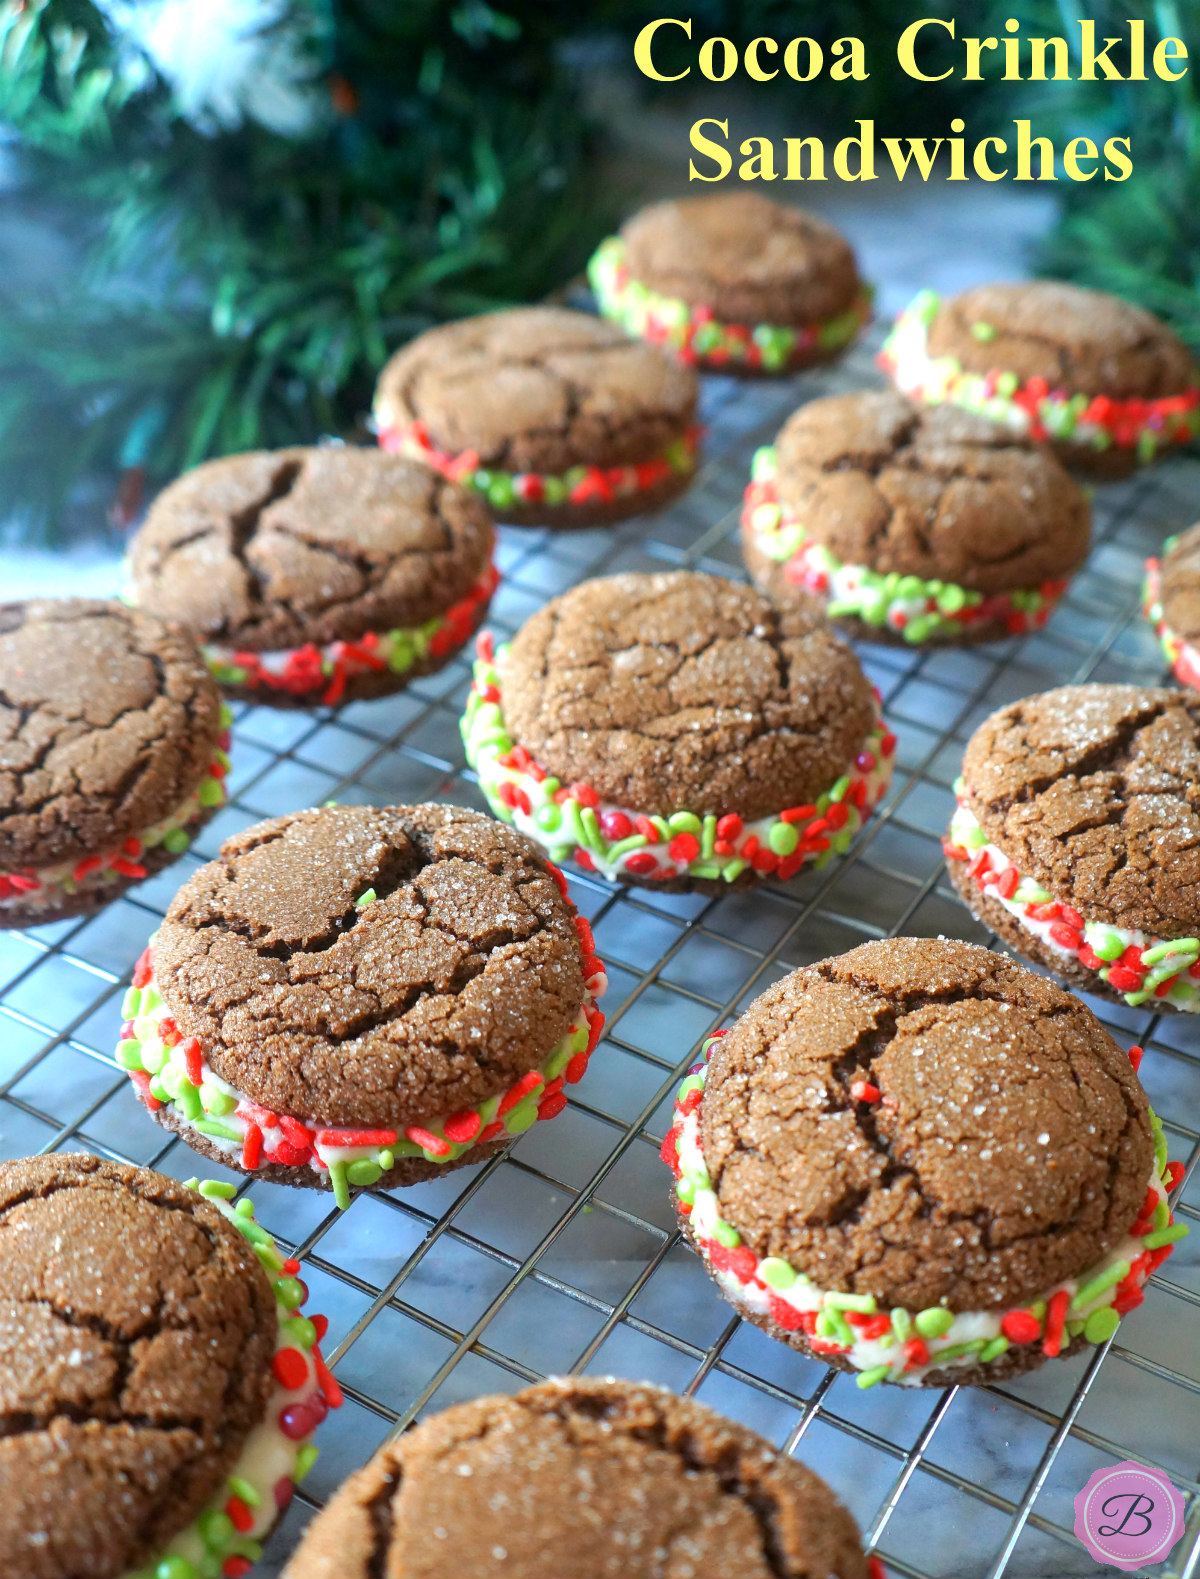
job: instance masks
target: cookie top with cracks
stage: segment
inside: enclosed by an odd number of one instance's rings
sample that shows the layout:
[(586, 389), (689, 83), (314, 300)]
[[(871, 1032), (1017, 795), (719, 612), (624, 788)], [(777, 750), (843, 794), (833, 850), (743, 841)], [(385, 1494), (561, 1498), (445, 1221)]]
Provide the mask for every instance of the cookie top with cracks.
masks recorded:
[(452, 1407), (392, 1441), (343, 1486), (312, 1526), (286, 1571), (286, 1579), (528, 1579), (647, 1579), (705, 1573), (742, 1575), (747, 1579), (866, 1579), (867, 1566), (852, 1518), (818, 1477), (758, 1436), (695, 1402), (654, 1387), (607, 1379), (576, 1378), (548, 1382), (510, 1397), (491, 1397)]
[(984, 375), (993, 369), (1014, 372), (1021, 381), (1042, 377), (1051, 388), (1118, 399), (1160, 398), (1182, 393), (1198, 379), (1197, 367), (1188, 349), (1161, 320), (1148, 311), (1118, 297), (1055, 279), (992, 284), (976, 287), (944, 301), (929, 328), (928, 345), (931, 356), (954, 356), (966, 370)]
[(151, 1561), (219, 1493), (250, 1431), (262, 1419), (273, 1384), (271, 1361), (278, 1329), (273, 1292), (248, 1242), (213, 1208), (174, 1180), (86, 1155), (69, 1153), (0, 1164), (0, 1569), (35, 1579), (114, 1579)]
[(514, 638), (504, 669), (502, 703), (509, 732), (544, 767), (567, 783), (584, 780), (603, 798), (647, 814), (735, 812), (748, 820), (814, 801), (846, 772), (872, 726), (873, 704), (870, 688), (854, 656), (813, 607), (778, 608), (752, 588), (699, 572), (626, 573), (583, 583), (556, 598), (528, 620)]
[(448, 609), (470, 591), (488, 567), (494, 536), (488, 512), (476, 495), (406, 458), (371, 448), (329, 446), (244, 453), (211, 461), (188, 472), (159, 495), (130, 547), (132, 575), (138, 604), (210, 641), (249, 651), (280, 650), (305, 644), (357, 639), (369, 631), (414, 628)]
[(1193, 645), (1200, 642), (1200, 523), (1180, 534), (1176, 543), (1161, 561), (1161, 598), (1165, 622), (1171, 631)]
[[(262, 822), (224, 842), (219, 857), (196, 872), (173, 899), (153, 949), (154, 968), (164, 997), (183, 1034), (197, 1036), (214, 1072), (262, 1106), (322, 1125), (399, 1128), (460, 1110), (496, 1094), (543, 1061), (573, 1022), (584, 1000), (582, 953), (572, 913), (534, 843), (475, 811), (429, 804), (415, 807), (326, 807)], [(360, 909), (355, 904), (370, 889), (376, 897)]]
[(1165, 939), (1195, 936), (1200, 928), (1200, 697), (1180, 691), (1119, 685), (1093, 684), (1058, 688), (1011, 704), (986, 718), (966, 745), (963, 768), (971, 809), (987, 835), (1020, 870), (1089, 920), (1143, 931)]
[(806, 326), (833, 318), (852, 307), (863, 291), (852, 248), (837, 230), (809, 212), (774, 202), (756, 193), (737, 191), (661, 202), (641, 210), (622, 227), (629, 276), (658, 293), (711, 309), (718, 320), (746, 325)]
[(651, 345), (631, 340), (614, 325), (589, 314), (558, 307), (523, 307), (461, 320), (427, 331), (391, 359), (381, 374), (374, 411), (381, 428), (402, 428), (417, 420), (424, 423), (434, 447), (447, 453), (476, 452), (480, 467), (560, 476), (575, 465), (620, 466), (651, 460), (684, 434), (692, 420), (698, 393), (696, 374)]
[(1073, 573), (1087, 555), (1091, 513), (1083, 492), (1049, 450), (1034, 447), (999, 426), (949, 404), (920, 409), (895, 393), (871, 391), (824, 398), (804, 404), (786, 423), (777, 440), (778, 494), (786, 513), (799, 521), (808, 536), (846, 563), (866, 565), (874, 571), (948, 581), (984, 595), (1037, 586)]
[(0, 870), (53, 864), (111, 850), (171, 814), (205, 778), (221, 729), (219, 692), (192, 640), (154, 618), (113, 601), (67, 598), (0, 603)]
[[(846, 954), (796, 970), (761, 995), (716, 1048), (710, 1062), (700, 1121), (704, 1154), (722, 1213), (759, 1256), (780, 1256), (824, 1289), (874, 1295), (883, 1308), (982, 1310), (1018, 1305), (1094, 1263), (1137, 1219), (1155, 1154), (1146, 1100), (1126, 1056), (1087, 1008), (1050, 982), (979, 946), (943, 940), (904, 938), (864, 944)], [(880, 1090), (879, 1101), (859, 1100), (850, 1090), (861, 1079)]]

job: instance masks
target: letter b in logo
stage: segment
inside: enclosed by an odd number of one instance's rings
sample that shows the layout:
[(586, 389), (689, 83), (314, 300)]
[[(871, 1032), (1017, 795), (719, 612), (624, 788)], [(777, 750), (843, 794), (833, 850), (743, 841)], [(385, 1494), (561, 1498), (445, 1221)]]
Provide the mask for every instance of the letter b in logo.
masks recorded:
[(1075, 1533), (1096, 1561), (1125, 1570), (1133, 1570), (1159, 1562), (1166, 1557), (1183, 1532), (1184, 1500), (1165, 1473), (1128, 1460), (1095, 1472), (1075, 1499)]

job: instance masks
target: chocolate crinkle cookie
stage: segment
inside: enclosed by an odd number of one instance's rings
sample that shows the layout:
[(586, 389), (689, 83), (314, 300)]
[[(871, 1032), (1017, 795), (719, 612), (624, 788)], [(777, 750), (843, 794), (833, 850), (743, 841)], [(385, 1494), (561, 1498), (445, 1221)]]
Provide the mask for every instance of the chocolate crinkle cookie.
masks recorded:
[(403, 1574), (429, 1579), (618, 1579), (656, 1579), (665, 1574), (741, 1574), (747, 1579), (866, 1579), (880, 1571), (864, 1557), (853, 1519), (818, 1477), (753, 1433), (699, 1404), (646, 1384), (582, 1378), (550, 1381), (509, 1397), (488, 1397), (447, 1409), (384, 1446), (365, 1468), (349, 1479), (314, 1522), (286, 1571), (286, 1579), (394, 1579)]
[(16, 1579), (191, 1579), (247, 1572), (312, 1459), (311, 1432), (326, 1411), (318, 1349), (300, 1309), (305, 1292), (247, 1206), (232, 1210), (215, 1184), (210, 1197), (160, 1175), (76, 1153), (0, 1164), (0, 1570)]
[(682, 1225), (724, 1294), (745, 1317), (776, 1337), (857, 1376), (860, 1388), (884, 1381), (927, 1386), (996, 1381), (1111, 1336), (1123, 1315), (1141, 1303), (1144, 1282), (1186, 1229), (1173, 1223), (1167, 1198), (1183, 1169), (1167, 1162), (1165, 1142), (1127, 1056), (1088, 1009), (1052, 983), (979, 946), (938, 939), (899, 939), (870, 943), (792, 973), (763, 993), (728, 1032), (709, 1038), (681, 1089), (662, 1154), (673, 1170)]
[(744, 190), (661, 202), (641, 210), (600, 246), (589, 264), (589, 278), (601, 311), (635, 336), (663, 346), (689, 364), (742, 374), (779, 373), (831, 358), (847, 346), (870, 315), (871, 293), (860, 277), (852, 248), (838, 231), (814, 215)]
[(442, 667), (472, 634), (485, 612), (498, 577), (492, 565), (493, 530), (488, 512), (472, 494), (411, 461), (375, 450), (332, 446), (237, 454), (196, 467), (162, 492), (130, 546), (131, 583), (138, 605), (194, 634), (226, 694), (279, 706), (331, 705), (392, 694), (414, 678)]
[(789, 879), (809, 859), (821, 864), (844, 849), (889, 786), (895, 741), (880, 717), (878, 700), (850, 649), (834, 634), (814, 604), (781, 608), (753, 589), (694, 571), (615, 575), (578, 585), (531, 616), (508, 647), (495, 652), (485, 632), (463, 726), (467, 754), (494, 811), (551, 852), (611, 880), (719, 892), (774, 876)]
[(535, 1122), (552, 1118), (566, 1106), (565, 1086), (582, 1078), (604, 1022), (596, 1003), (607, 982), (586, 921), (575, 913), (561, 875), (529, 840), (474, 811), (426, 804), (414, 807), (326, 807), (263, 822), (235, 836), (181, 888), (135, 972), (117, 1056), (155, 1118), (207, 1157), (273, 1182), (332, 1189), (343, 1208), (356, 1187), (406, 1185), (491, 1156)]
[(229, 719), (195, 643), (158, 620), (116, 602), (66, 597), (0, 604), (0, 927), (31, 926), (89, 913), (180, 855), (225, 799)]
[(1060, 281), (1040, 280), (983, 285), (946, 300), (923, 290), (897, 320), (879, 358), (902, 392), (928, 404), (954, 403), (1054, 447), (1068, 464), (1095, 475), (1117, 478), (1200, 433), (1200, 373), (1188, 348), (1153, 314), (1120, 298)]
[(426, 332), (388, 361), (378, 382), (374, 410), (381, 446), (411, 456), (478, 493), (504, 522), (562, 528), (613, 522), (660, 506), (688, 486), (695, 469), (700, 434), (693, 420), (698, 391), (695, 374), (652, 346), (632, 342), (620, 329), (589, 314), (553, 307), (524, 307), (458, 321)]
[(1143, 594), (1143, 613), (1154, 628), (1165, 661), (1181, 684), (1200, 691), (1200, 528), (1199, 524), (1164, 541), (1162, 556), (1147, 559)]
[(820, 597), (830, 615), (852, 636), (906, 645), (979, 643), (1042, 627), (1089, 549), (1090, 510), (1083, 492), (1051, 454), (1005, 429), (953, 406), (920, 408), (892, 392), (866, 392), (815, 400), (793, 413), (773, 446), (757, 451), (741, 521), (744, 559), (756, 583), (780, 601)]
[(1128, 1003), (1197, 1013), (1200, 1004), (1200, 698), (1170, 690), (1094, 684), (1052, 690), (1009, 705), (984, 720), (968, 743), (956, 792), (959, 803), (944, 842), (952, 881), (973, 914), (1019, 952), (1047, 967), (1071, 985)]

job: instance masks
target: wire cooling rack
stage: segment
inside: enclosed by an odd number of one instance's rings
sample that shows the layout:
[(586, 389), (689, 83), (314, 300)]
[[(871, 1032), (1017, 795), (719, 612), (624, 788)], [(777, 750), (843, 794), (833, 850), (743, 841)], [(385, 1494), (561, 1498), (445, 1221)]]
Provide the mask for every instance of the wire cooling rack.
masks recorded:
[[(1166, 1468), (1187, 1496), (1187, 1531), (1168, 1563), (1149, 1572), (1188, 1579), (1200, 1570), (1200, 1230), (1178, 1248), (1111, 1344), (999, 1387), (931, 1392), (880, 1386), (868, 1392), (738, 1320), (676, 1234), (659, 1147), (676, 1084), (703, 1037), (790, 969), (884, 934), (945, 934), (990, 942), (949, 890), (940, 848), (963, 742), (983, 716), (1008, 701), (1068, 680), (1160, 680), (1156, 646), (1136, 613), (1142, 558), (1198, 513), (1200, 462), (1183, 458), (1097, 493), (1091, 559), (1044, 631), (981, 650), (917, 653), (865, 646), (859, 651), (899, 740), (896, 778), (886, 802), (839, 865), (717, 899), (615, 890), (577, 873), (570, 882), (609, 968), (606, 1037), (564, 1114), (527, 1132), (506, 1156), (388, 1196), (361, 1196), (341, 1215), (325, 1193), (250, 1184), (259, 1219), (302, 1260), (314, 1307), (331, 1318), (326, 1349), (348, 1401), (321, 1429), (321, 1459), (270, 1545), (261, 1572), (278, 1575), (313, 1509), (392, 1432), (449, 1403), (572, 1371), (650, 1379), (706, 1401), (804, 1459), (836, 1488), (892, 1574), (957, 1579), (1003, 1575), (1057, 1579), (1102, 1573), (1071, 1534), (1074, 1495), (1098, 1466), (1128, 1457)], [(465, 657), (394, 698), (305, 715), (243, 706), (236, 715), (231, 803), (202, 835), (197, 851), (89, 921), (0, 935), (0, 1154), (84, 1148), (181, 1177), (221, 1173), (151, 1122), (113, 1061), (123, 982), (177, 885), (232, 832), (261, 818), (329, 799), (381, 803), (440, 799), (486, 808), (461, 752), (457, 722), (470, 678)], [(751, 455), (801, 400), (877, 382), (868, 345), (831, 370), (776, 383), (705, 379), (706, 460), (693, 488), (664, 513), (610, 530), (559, 535), (504, 528), (492, 627), (506, 636), (545, 600), (584, 576), (683, 565), (739, 576), (737, 510)], [(1200, 1016), (1153, 1016), (1093, 1001), (1119, 1040), (1147, 1046), (1141, 1073), (1176, 1156), (1189, 1166), (1177, 1212), (1200, 1219)]]

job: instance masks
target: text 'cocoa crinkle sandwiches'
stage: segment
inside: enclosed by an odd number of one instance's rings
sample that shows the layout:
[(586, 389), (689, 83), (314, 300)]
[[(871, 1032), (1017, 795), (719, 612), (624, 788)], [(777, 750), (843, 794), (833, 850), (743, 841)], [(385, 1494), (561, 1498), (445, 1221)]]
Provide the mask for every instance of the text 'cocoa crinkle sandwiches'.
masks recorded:
[(588, 314), (555, 307), (525, 307), (454, 322), (426, 332), (394, 356), (382, 370), (373, 408), (381, 446), (413, 457), (478, 493), (503, 522), (564, 528), (610, 523), (658, 507), (688, 486), (696, 466), (700, 432), (694, 419), (698, 388), (694, 373), (655, 348), (629, 339), (615, 326)]
[(957, 807), (944, 842), (951, 879), (972, 913), (1018, 952), (1047, 967), (1072, 986), (1137, 1005), (1200, 1013), (1200, 698), (1178, 691), (1097, 684), (1051, 690), (1002, 708), (984, 721), (966, 745)]
[(248, 1573), (318, 1453), (310, 1437), (343, 1396), (319, 1353), (326, 1320), (302, 1313), (307, 1289), (245, 1201), (231, 1206), (232, 1188), (211, 1182), (186, 1186), (156, 1173), (70, 1152), (0, 1164), (0, 1386), (7, 1429), (0, 1439), (0, 1571), (16, 1579), (237, 1579)]
[(1090, 509), (1081, 489), (1049, 452), (957, 407), (921, 408), (890, 392), (865, 392), (816, 400), (801, 407), (785, 424), (774, 446), (757, 451), (741, 517), (743, 554), (755, 583), (777, 599), (819, 596), (830, 616), (854, 636), (910, 645), (978, 643), (1042, 627), (1089, 549)]
[(927, 404), (950, 402), (976, 412), (1016, 432), (1053, 445), (1066, 463), (1099, 476), (1122, 476), (1200, 433), (1200, 374), (1190, 351), (1158, 317), (1118, 297), (1052, 279), (980, 286), (946, 300), (924, 290), (898, 318), (879, 358), (902, 392)]
[(586, 921), (574, 913), (562, 876), (530, 841), (477, 812), (430, 804), (413, 807), (326, 807), (263, 822), (224, 842), (218, 859), (202, 868), (181, 888), (135, 971), (117, 1055), (153, 1116), (198, 1151), (235, 1169), (276, 1182), (330, 1188), (343, 1208), (356, 1187), (407, 1185), (489, 1157), (535, 1122), (552, 1118), (567, 1105), (563, 1087), (582, 1078), (604, 1022), (596, 1003), (608, 984)]
[(781, 609), (752, 589), (702, 573), (623, 574), (580, 584), (546, 605), (520, 628), (510, 647), (494, 651), (485, 631), (463, 725), (467, 756), (494, 811), (551, 852), (612, 881), (715, 892), (773, 877), (788, 879), (808, 860), (822, 863), (844, 851), (890, 783), (895, 740), (880, 716), (878, 700), (855, 658), (813, 606)]
[(1166, 662), (1180, 683), (1194, 690), (1200, 690), (1200, 528), (1199, 524), (1164, 541), (1162, 557), (1147, 560), (1143, 593), (1143, 613), (1153, 626)]
[(876, 1560), (865, 1558), (853, 1519), (819, 1477), (754, 1433), (696, 1402), (649, 1385), (592, 1378), (553, 1380), (510, 1396), (485, 1397), (447, 1409), (388, 1443), (339, 1490), (311, 1526), (286, 1570), (286, 1579), (394, 1579), (402, 1575), (434, 1579), (681, 1579), (702, 1574), (760, 1579), (884, 1579)]
[(283, 706), (330, 705), (392, 694), (416, 677), (442, 667), (479, 625), (498, 579), (492, 563), (493, 532), (489, 515), (472, 495), (411, 462), (370, 448), (328, 447), (245, 453), (202, 464), (172, 484), (157, 498), (130, 548), (131, 589), (139, 606), (196, 635), (223, 690), (233, 696)]
[(861, 281), (852, 249), (838, 231), (814, 215), (747, 191), (664, 201), (642, 210), (599, 247), (589, 266), (589, 278), (601, 312), (635, 336), (666, 347), (686, 363), (740, 373), (781, 373), (835, 356), (853, 340), (871, 314), (871, 290)]
[(794, 1347), (856, 1375), (860, 1389), (885, 1381), (920, 1387), (995, 1382), (1112, 1336), (1123, 1316), (1143, 1301), (1143, 1285), (1188, 1229), (1173, 1221), (1167, 1197), (1182, 1176), (1136, 1077), (1133, 1062), (1085, 1006), (1051, 982), (984, 948), (947, 940), (898, 939), (871, 943), (789, 974), (759, 997), (728, 1033), (709, 1038), (681, 1088), (662, 1154), (672, 1169), (681, 1224), (726, 1298), (750, 1321)]
[(189, 639), (156, 619), (113, 602), (67, 597), (0, 604), (0, 927), (32, 926), (90, 912), (176, 859), (224, 801), (229, 719), (199, 651)]

